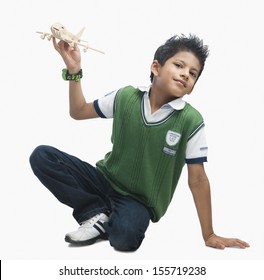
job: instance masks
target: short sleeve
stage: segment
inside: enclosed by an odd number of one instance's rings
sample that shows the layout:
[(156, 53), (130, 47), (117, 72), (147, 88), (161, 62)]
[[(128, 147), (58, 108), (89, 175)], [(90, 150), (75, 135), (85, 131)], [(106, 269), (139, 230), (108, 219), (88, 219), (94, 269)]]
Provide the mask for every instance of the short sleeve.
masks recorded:
[(97, 113), (101, 118), (112, 118), (113, 116), (114, 106), (114, 102), (117, 91), (118, 90), (115, 90), (98, 99), (94, 101), (94, 106)]
[(188, 141), (186, 151), (186, 162), (187, 164), (198, 163), (206, 162), (207, 160), (208, 147), (207, 144), (205, 132), (205, 128), (204, 126)]

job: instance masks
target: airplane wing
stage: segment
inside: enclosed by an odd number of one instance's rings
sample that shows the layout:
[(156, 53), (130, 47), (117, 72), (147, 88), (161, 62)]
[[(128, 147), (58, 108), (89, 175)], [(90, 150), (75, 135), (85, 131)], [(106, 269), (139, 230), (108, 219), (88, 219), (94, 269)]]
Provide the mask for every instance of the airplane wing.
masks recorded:
[(41, 34), (40, 38), (41, 36), (41, 39), (45, 39), (47, 37), (48, 40), (52, 40), (50, 39), (54, 36), (52, 34), (45, 32), (41, 32), (37, 31), (36, 33)]
[(89, 49), (93, 50), (94, 51), (100, 52), (100, 53), (104, 54), (104, 52), (97, 49), (93, 48), (89, 46), (87, 41), (82, 40), (74, 38), (70, 38), (72, 37), (65, 35), (67, 36), (62, 36), (62, 40), (64, 40), (66, 42), (72, 47), (73, 47), (75, 43), (76, 44), (81, 47), (83, 47), (83, 51), (85, 52)]
[(81, 39), (79, 39), (78, 42), (88, 43), (89, 42)]
[(94, 51), (99, 52), (103, 54), (104, 54), (104, 52), (95, 48), (91, 47), (87, 44), (83, 44), (79, 42), (76, 42), (76, 44), (82, 47), (83, 47), (83, 51), (85, 52), (89, 49), (93, 50)]

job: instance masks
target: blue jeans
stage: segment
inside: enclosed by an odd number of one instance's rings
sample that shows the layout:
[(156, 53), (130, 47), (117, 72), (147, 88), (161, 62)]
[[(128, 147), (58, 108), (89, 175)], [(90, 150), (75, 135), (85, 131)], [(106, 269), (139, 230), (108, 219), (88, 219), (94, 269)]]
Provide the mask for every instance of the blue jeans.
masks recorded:
[(145, 206), (129, 196), (124, 196), (115, 191), (97, 168), (77, 158), (52, 147), (41, 145), (34, 150), (30, 157), (30, 163), (34, 173), (46, 188), (50, 190), (59, 201), (73, 208), (73, 215), (77, 222), (80, 223), (90, 218), (99, 213), (106, 212), (110, 213), (109, 222), (104, 224), (110, 243), (115, 249), (122, 251), (133, 251), (139, 248), (143, 240), (150, 221), (150, 214), (148, 210)]

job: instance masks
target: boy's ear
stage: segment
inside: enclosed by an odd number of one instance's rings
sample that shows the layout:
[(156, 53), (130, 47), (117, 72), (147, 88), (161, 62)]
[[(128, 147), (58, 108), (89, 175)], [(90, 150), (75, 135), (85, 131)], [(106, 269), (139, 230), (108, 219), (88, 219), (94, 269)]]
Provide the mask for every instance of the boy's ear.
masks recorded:
[(154, 60), (151, 65), (151, 72), (152, 72), (154, 76), (158, 76), (160, 68), (160, 65), (158, 61), (156, 60)]

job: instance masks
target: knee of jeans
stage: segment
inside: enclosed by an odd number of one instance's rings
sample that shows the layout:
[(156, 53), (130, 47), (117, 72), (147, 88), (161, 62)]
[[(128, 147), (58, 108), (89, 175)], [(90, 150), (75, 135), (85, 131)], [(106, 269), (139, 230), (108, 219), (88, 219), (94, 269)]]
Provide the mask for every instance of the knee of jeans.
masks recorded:
[(109, 236), (109, 240), (112, 247), (119, 251), (133, 251), (137, 250), (140, 246), (145, 236), (143, 232), (142, 234), (139, 230), (136, 230), (131, 227), (125, 225), (121, 225), (111, 233)]
[(36, 147), (30, 156), (29, 161), (31, 166), (33, 170), (38, 167), (42, 164), (44, 163), (45, 159), (46, 158), (48, 153), (51, 148), (51, 147), (45, 145), (41, 145), (37, 147)]

